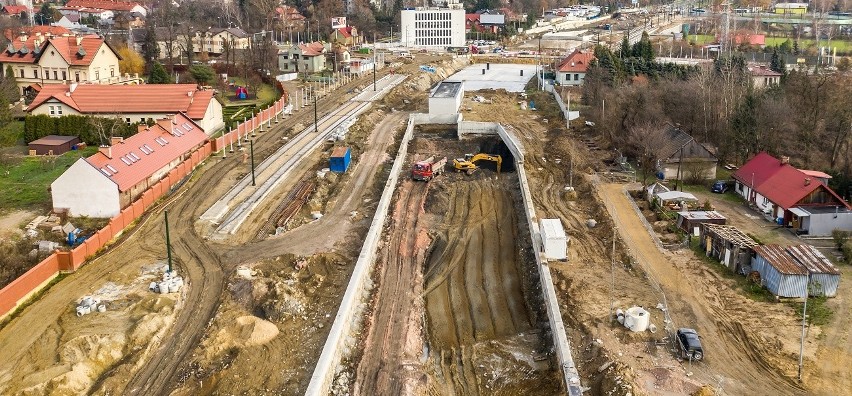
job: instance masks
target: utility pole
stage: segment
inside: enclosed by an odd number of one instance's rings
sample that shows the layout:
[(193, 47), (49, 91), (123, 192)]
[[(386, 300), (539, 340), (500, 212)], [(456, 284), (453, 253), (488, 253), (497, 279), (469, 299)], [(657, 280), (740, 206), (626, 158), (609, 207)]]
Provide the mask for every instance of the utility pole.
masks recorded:
[(314, 108), (314, 113), (315, 123), (314, 121), (315, 129), (315, 133), (318, 134), (318, 119), (317, 100), (315, 95), (313, 96)]
[(609, 318), (610, 322), (614, 317), (614, 298), (615, 280), (614, 276), (615, 266), (615, 255), (616, 233), (616, 228), (613, 228), (612, 244), (611, 255), (611, 277), (610, 298), (611, 302)]
[(256, 186), (255, 175), (255, 166), (253, 148), (253, 140), (250, 140), (250, 151), (252, 182), (252, 186)]
[(377, 52), (375, 47), (373, 50), (374, 57), (373, 58), (373, 87), (374, 93), (376, 90), (376, 78), (377, 58)]
[(799, 359), (798, 364), (798, 379), (801, 383), (802, 378), (803, 364), (803, 355), (805, 336), (806, 332), (807, 304), (809, 294), (810, 284), (810, 276), (809, 274), (807, 287), (805, 295), (805, 299), (802, 314), (802, 329), (801, 338)]
[[(165, 226), (166, 236), (167, 258), (168, 266), (168, 272), (171, 273), (172, 271), (172, 259), (170, 243), (169, 227), (168, 216), (168, 210), (165, 210), (164, 213)], [(801, 368), (801, 363), (800, 366)]]

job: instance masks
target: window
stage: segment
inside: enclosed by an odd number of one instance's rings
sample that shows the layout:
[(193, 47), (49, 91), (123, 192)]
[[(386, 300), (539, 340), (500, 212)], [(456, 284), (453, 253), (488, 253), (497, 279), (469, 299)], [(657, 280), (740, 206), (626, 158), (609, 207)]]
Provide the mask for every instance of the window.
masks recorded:
[(19, 72), (21, 78), (24, 78), (24, 71), (22, 68)]
[(55, 110), (54, 106), (48, 106), (50, 116), (51, 115), (55, 115)]
[(579, 81), (580, 79), (579, 74), (574, 74), (574, 79), (575, 81)]
[(62, 115), (63, 113), (63, 109), (61, 105), (57, 105), (56, 108), (56, 114), (58, 115)]
[(99, 70), (96, 70), (95, 73), (95, 80), (100, 80), (99, 75)]
[(76, 82), (80, 82), (80, 74), (79, 72), (75, 72), (75, 80)]
[(62, 80), (67, 80), (67, 71), (63, 70), (62, 73)]
[(54, 70), (53, 73), (53, 78), (54, 80), (58, 80), (58, 71)]
[(111, 77), (115, 77), (115, 71), (112, 67), (110, 70)]
[(33, 74), (34, 78), (37, 78), (35, 79), (39, 78), (38, 72), (37, 68), (36, 70), (33, 70)]

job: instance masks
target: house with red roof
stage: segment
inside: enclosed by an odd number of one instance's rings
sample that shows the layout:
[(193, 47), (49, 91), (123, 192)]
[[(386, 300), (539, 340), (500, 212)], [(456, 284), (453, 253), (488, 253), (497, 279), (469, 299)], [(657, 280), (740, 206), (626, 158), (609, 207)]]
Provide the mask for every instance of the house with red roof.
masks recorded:
[(801, 170), (789, 164), (789, 157), (776, 158), (762, 151), (732, 174), (735, 183), (735, 191), (777, 224), (793, 228), (796, 232), (811, 235), (830, 235), (833, 229), (852, 230), (852, 207), (825, 183), (830, 176), (822, 172)]
[(5, 5), (2, 9), (2, 15), (5, 15), (14, 17), (21, 18), (31, 13), (31, 11), (28, 6), (24, 5)]
[(339, 28), (335, 29), (330, 36), (329, 40), (331, 43), (340, 44), (347, 46), (358, 45), (362, 44), (363, 40), (361, 34), (360, 36), (356, 27), (350, 26)]
[(68, 215), (108, 218), (119, 214), (121, 210), (134, 202), (150, 187), (165, 176), (206, 142), (207, 136), (197, 123), (181, 112), (166, 119), (157, 121), (155, 125), (143, 129), (129, 138), (112, 137), (110, 144), (101, 146), (98, 153), (86, 158), (79, 159), (51, 184), (51, 192), (54, 210), (68, 209)]
[(143, 17), (147, 15), (147, 9), (139, 3), (128, 1), (106, 0), (69, 0), (64, 7), (59, 8), (59, 12), (65, 15), (69, 13), (83, 13), (92, 14), (94, 10), (109, 11), (113, 14), (132, 12), (140, 13)]
[(279, 53), (279, 67), (282, 72), (287, 73), (318, 73), (326, 70), (326, 54), (329, 50), (323, 42), (312, 42), (310, 43), (300, 43), (291, 47), (288, 51)]
[(752, 78), (752, 86), (755, 88), (762, 88), (780, 84), (780, 79), (782, 74), (771, 69), (765, 65), (757, 64), (747, 66)]
[(589, 67), (589, 63), (595, 59), (594, 53), (590, 51), (586, 51), (577, 49), (560, 62), (557, 67), (556, 80), (561, 85), (567, 85), (578, 86), (582, 84)]
[(129, 123), (162, 119), (177, 113), (183, 113), (199, 125), (204, 132), (211, 134), (224, 127), (222, 105), (214, 96), (214, 90), (199, 90), (195, 84), (153, 84), (131, 85), (100, 85), (71, 83), (73, 84), (48, 84), (44, 86), (29, 106), (27, 112), (34, 115), (47, 115), (53, 117), (68, 115), (85, 115), (109, 117), (118, 117)]
[(11, 66), (21, 92), (25, 94), (35, 86), (54, 83), (133, 84), (141, 82), (138, 76), (122, 75), (119, 70), (119, 57), (116, 51), (101, 38), (95, 35), (73, 36), (67, 29), (57, 26), (38, 26), (19, 28), (15, 32), (7, 31), (6, 35), (10, 40), (4, 50), (0, 54), (0, 66), (5, 74), (7, 66)]

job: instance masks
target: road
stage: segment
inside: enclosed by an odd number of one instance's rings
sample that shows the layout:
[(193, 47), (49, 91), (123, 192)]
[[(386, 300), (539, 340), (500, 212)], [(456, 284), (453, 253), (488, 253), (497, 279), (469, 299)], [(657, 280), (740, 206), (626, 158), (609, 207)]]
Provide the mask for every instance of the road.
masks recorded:
[[(194, 222), (222, 191), (221, 181), (241, 172), (240, 158), (233, 156), (223, 159), (214, 156), (199, 169), (188, 183), (145, 216), (103, 255), (60, 282), (23, 311), (0, 331), (0, 353), (4, 358), (0, 363), (0, 393), (13, 393), (29, 384), (36, 385), (55, 380), (58, 374), (69, 370), (61, 365), (67, 360), (57, 353), (60, 347), (67, 348), (66, 317), (71, 316), (74, 301), (98, 288), (108, 279), (120, 277), (127, 279), (139, 275), (139, 265), (164, 259), (162, 210), (169, 209), (174, 262), (187, 281), (188, 287), (177, 307), (177, 313), (171, 325), (166, 324), (156, 332), (156, 339), (146, 339), (122, 353), (121, 359), (107, 368), (96, 368), (94, 372), (97, 377), (89, 389), (85, 378), (81, 379), (80, 392), (94, 391), (127, 394), (165, 394), (174, 385), (176, 371), (199, 341), (221, 302), (226, 274), (230, 274), (239, 263), (222, 260), (221, 247), (206, 241), (193, 229)], [(286, 128), (297, 123), (308, 124), (313, 121), (313, 112), (300, 111), (269, 131), (255, 137), (255, 155), (260, 158), (268, 156), (280, 146)], [(319, 99), (319, 113), (324, 114), (339, 107), (347, 98), (345, 94)], [(122, 325), (130, 331), (135, 324), (116, 319), (116, 323), (104, 323), (104, 327)], [(366, 82), (366, 78), (342, 88), (340, 93)]]
[(706, 370), (696, 364), (695, 369), (699, 378), (706, 383), (719, 384), (730, 394), (759, 394), (802, 395), (807, 393), (789, 377), (784, 376), (772, 367), (761, 348), (754, 345), (745, 327), (728, 311), (726, 299), (716, 290), (719, 286), (712, 283), (698, 284), (691, 282), (672, 262), (672, 258), (658, 248), (632, 207), (628, 197), (623, 192), (623, 184), (606, 184), (599, 187), (599, 191), (624, 243), (630, 248), (630, 252), (669, 297), (668, 304), (675, 325), (699, 328), (708, 358), (702, 365), (708, 365)]

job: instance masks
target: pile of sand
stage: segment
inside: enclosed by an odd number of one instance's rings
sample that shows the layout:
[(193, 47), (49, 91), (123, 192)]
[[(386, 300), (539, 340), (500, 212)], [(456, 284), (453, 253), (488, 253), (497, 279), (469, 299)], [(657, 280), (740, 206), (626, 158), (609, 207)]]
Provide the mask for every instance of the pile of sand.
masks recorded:
[(236, 334), (240, 342), (244, 346), (253, 346), (265, 344), (275, 338), (279, 333), (277, 326), (271, 322), (259, 318), (254, 316), (241, 316), (236, 319)]

